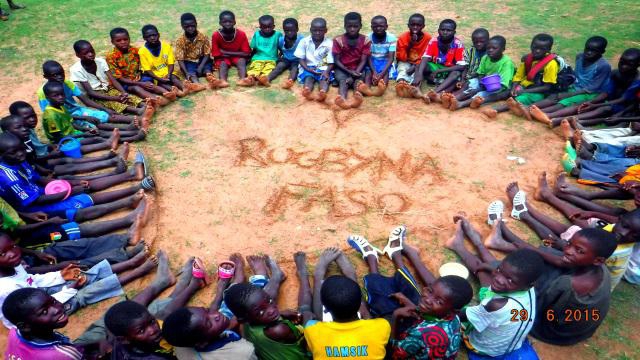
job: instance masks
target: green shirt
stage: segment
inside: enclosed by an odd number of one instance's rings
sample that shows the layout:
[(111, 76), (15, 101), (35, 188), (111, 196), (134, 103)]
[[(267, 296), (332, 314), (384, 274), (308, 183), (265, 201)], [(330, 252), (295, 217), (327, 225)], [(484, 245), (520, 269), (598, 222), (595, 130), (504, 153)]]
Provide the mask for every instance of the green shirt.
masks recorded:
[(261, 61), (267, 60), (276, 61), (278, 58), (278, 44), (279, 38), (283, 35), (279, 32), (275, 31), (273, 35), (269, 37), (263, 37), (260, 33), (260, 31), (256, 31), (253, 36), (250, 43), (250, 47), (256, 51), (252, 58), (252, 61), (258, 60)]
[(12, 231), (16, 229), (19, 226), (25, 225), (25, 222), (21, 219), (19, 215), (13, 207), (7, 203), (4, 199), (0, 198), (0, 213), (2, 216), (2, 229)]
[(501, 84), (503, 89), (510, 88), (512, 79), (514, 75), (515, 71), (515, 66), (513, 62), (507, 55), (503, 55), (499, 60), (493, 61), (488, 55), (484, 55), (481, 59), (480, 64), (477, 70), (477, 74), (482, 76), (486, 76), (495, 74), (499, 74), (501, 78)]
[(79, 135), (83, 133), (73, 127), (73, 118), (70, 112), (64, 106), (60, 109), (48, 105), (43, 112), (42, 119), (44, 132), (47, 138), (53, 143), (57, 143), (62, 138), (67, 136)]
[(264, 326), (254, 325), (244, 325), (244, 333), (247, 340), (253, 344), (258, 357), (263, 360), (300, 360), (309, 359), (304, 340), (303, 330), (297, 329), (300, 330), (300, 336), (297, 342), (291, 344), (281, 343), (271, 339), (264, 334)]

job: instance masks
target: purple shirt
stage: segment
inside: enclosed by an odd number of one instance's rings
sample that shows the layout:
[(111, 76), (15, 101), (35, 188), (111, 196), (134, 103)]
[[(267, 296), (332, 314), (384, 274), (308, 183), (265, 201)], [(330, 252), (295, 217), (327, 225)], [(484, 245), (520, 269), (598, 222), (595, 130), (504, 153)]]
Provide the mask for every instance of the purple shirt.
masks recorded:
[(34, 341), (24, 339), (16, 328), (14, 328), (9, 331), (7, 348), (5, 354), (5, 359), (24, 359), (69, 360), (78, 360), (83, 359), (83, 353), (71, 343), (69, 339), (63, 335), (58, 333), (54, 333), (55, 339), (51, 341), (34, 340)]

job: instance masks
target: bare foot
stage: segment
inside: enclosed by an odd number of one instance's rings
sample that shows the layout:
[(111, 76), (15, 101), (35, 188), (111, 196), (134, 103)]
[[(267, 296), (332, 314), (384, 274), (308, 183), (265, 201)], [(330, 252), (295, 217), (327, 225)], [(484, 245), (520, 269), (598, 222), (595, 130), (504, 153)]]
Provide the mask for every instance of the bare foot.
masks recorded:
[(322, 103), (326, 100), (327, 96), (327, 92), (322, 90), (319, 90), (318, 93), (317, 98), (316, 100), (321, 103)]
[(524, 112), (522, 108), (518, 102), (512, 97), (511, 97), (506, 100), (506, 103), (510, 110), (513, 114), (520, 117), (524, 117)]
[(451, 104), (451, 99), (453, 96), (452, 94), (448, 93), (443, 93), (440, 98), (442, 107), (446, 109), (449, 109)]
[(133, 257), (131, 259), (127, 260), (132, 266), (133, 267), (137, 267), (144, 263), (146, 259), (147, 255), (146, 247), (145, 246), (145, 251), (141, 251)]
[(248, 78), (241, 79), (236, 82), (236, 85), (244, 87), (249, 87), (254, 85), (255, 83), (252, 77), (246, 77)]
[(450, 100), (450, 104), (449, 109), (451, 111), (456, 111), (458, 108), (458, 101), (456, 97), (455, 96), (451, 96)]
[(302, 96), (306, 98), (308, 100), (313, 100), (312, 94), (312, 90), (306, 87), (304, 87), (302, 91)]
[(234, 283), (239, 283), (244, 282), (245, 277), (244, 272), (245, 274), (245, 264), (244, 259), (240, 253), (233, 253), (229, 258), (234, 264), (235, 266), (234, 275), (233, 279)]
[(419, 259), (419, 250), (415, 247), (405, 242), (403, 244), (403, 248), (402, 252), (409, 258), (413, 255), (418, 257)]
[[(523, 114), (523, 115), (528, 121), (532, 121), (533, 120), (529, 107), (526, 106), (522, 104), (518, 103), (518, 105)], [(550, 127), (552, 127), (552, 122), (550, 121), (548, 125)]]
[(116, 152), (118, 148), (120, 137), (120, 130), (117, 128), (115, 128), (112, 132), (112, 134), (107, 141), (109, 141), (111, 145), (111, 151)]
[(542, 171), (538, 178), (538, 187), (537, 187), (535, 192), (534, 193), (534, 199), (535, 199), (539, 201), (543, 201), (549, 198), (549, 196), (552, 196), (553, 194), (548, 184), (546, 177), (546, 172)]
[(496, 110), (491, 107), (487, 106), (486, 107), (482, 107), (479, 111), (484, 115), (491, 119), (493, 119), (497, 117), (498, 113)]
[(500, 251), (509, 252), (516, 250), (516, 247), (512, 244), (508, 242), (502, 237), (501, 228), (502, 225), (500, 221), (496, 221), (492, 227), (492, 232), (485, 238), (484, 244), (487, 248)]
[(270, 281), (275, 281), (273, 282), (281, 283), (285, 281), (287, 277), (275, 260), (271, 257), (266, 255), (265, 260), (268, 265), (271, 275)]
[(195, 257), (192, 256), (185, 262), (183, 266), (179, 271), (179, 275), (176, 286), (177, 288), (182, 286), (186, 286), (190, 281), (192, 277), (192, 273), (193, 263)]
[(454, 251), (464, 248), (464, 233), (462, 229), (462, 222), (457, 220), (456, 225), (456, 229), (454, 235), (452, 236), (446, 241), (445, 246), (447, 248)]
[(128, 243), (129, 245), (134, 246), (138, 244), (141, 240), (141, 234), (142, 224), (140, 220), (138, 218), (142, 215), (138, 215), (130, 227), (128, 231), (129, 240)]
[(295, 82), (295, 81), (291, 79), (286, 79), (281, 86), (281, 88), (286, 89), (290, 89), (294, 86)]
[(250, 268), (255, 275), (264, 275), (266, 276), (268, 274), (267, 269), (266, 261), (265, 257), (261, 256), (251, 255), (252, 256), (247, 256), (246, 259), (248, 263)]
[(165, 92), (161, 95), (165, 98), (170, 101), (175, 101), (177, 98), (177, 92), (174, 92), (173, 89), (170, 91)]
[(378, 81), (377, 87), (377, 91), (375, 91), (374, 96), (382, 96), (385, 92), (387, 88), (387, 84), (382, 79)]
[(479, 96), (476, 95), (472, 100), (469, 106), (472, 109), (477, 109), (483, 104), (485, 100), (483, 97)]
[(579, 153), (581, 151), (583, 138), (582, 137), (582, 132), (580, 129), (576, 129), (574, 132), (573, 137), (573, 144), (576, 151), (577, 152)]
[(414, 86), (410, 86), (409, 88), (409, 92), (410, 96), (417, 99), (421, 99), (424, 96), (421, 91), (419, 87)]
[(353, 100), (351, 104), (352, 109), (353, 108), (357, 108), (360, 107), (363, 102), (364, 99), (361, 93), (357, 91), (353, 93)]
[(319, 258), (316, 264), (316, 272), (321, 270), (325, 272), (328, 266), (331, 262), (336, 260), (341, 253), (341, 250), (335, 247), (330, 247), (325, 249)]
[(116, 163), (115, 171), (117, 174), (121, 174), (127, 171), (127, 162), (121, 157), (119, 156), (114, 159)]
[(342, 109), (350, 109), (351, 107), (343, 97), (339, 95), (339, 96), (336, 97), (334, 101), (335, 104)]
[(564, 140), (570, 140), (573, 136), (574, 132), (567, 118), (566, 118), (562, 120), (560, 125)]
[(579, 129), (581, 130), (585, 128), (581, 125), (580, 124), (578, 118), (575, 116), (569, 116), (571, 117), (567, 117), (567, 119), (573, 129)]
[(431, 90), (427, 92), (426, 96), (430, 99), (431, 103), (439, 103), (443, 100), (441, 100), (441, 96), (433, 90)]
[(370, 87), (365, 84), (364, 82), (360, 82), (356, 88), (356, 90), (366, 96), (373, 96), (373, 93)]
[(164, 289), (173, 285), (176, 283), (176, 278), (171, 272), (169, 265), (169, 261), (166, 254), (164, 250), (161, 250), (157, 252), (158, 264), (156, 275), (151, 284), (151, 286), (154, 286), (159, 289)]
[(147, 258), (145, 262), (136, 269), (137, 270), (141, 272), (142, 274), (146, 274), (150, 272), (158, 266), (159, 259), (156, 255), (150, 256), (152, 257)]
[(454, 222), (457, 218), (457, 222), (460, 222), (464, 233), (469, 239), (473, 244), (477, 246), (482, 245), (482, 240), (479, 233), (475, 230), (467, 218), (466, 213), (461, 212), (454, 216)]
[(296, 265), (296, 269), (299, 275), (304, 276), (308, 276), (308, 270), (306, 264), (306, 254), (303, 252), (299, 251), (294, 254), (294, 261)]
[(120, 148), (120, 150), (118, 154), (124, 161), (128, 160), (130, 150), (130, 146), (128, 142), (124, 142)]
[(532, 118), (546, 125), (551, 126), (552, 124), (551, 120), (545, 112), (541, 110), (538, 106), (534, 105), (529, 106), (529, 111)]
[(133, 209), (137, 208), (137, 207), (140, 202), (144, 197), (145, 196), (144, 191), (145, 190), (140, 189), (134, 194), (130, 196), (130, 199), (129, 208)]
[(133, 257), (138, 254), (145, 249), (146, 243), (142, 241), (140, 242), (134, 246), (126, 246), (125, 248), (125, 252), (127, 256), (129, 259)]
[(212, 90), (217, 88), (218, 82), (214, 74), (210, 73), (206, 75), (206, 79), (209, 85), (209, 88), (212, 89)]
[(403, 98), (407, 98), (411, 97), (410, 93), (409, 92), (409, 86), (407, 83), (403, 82), (398, 82), (395, 88), (397, 96)]
[(268, 87), (272, 86), (271, 85), (267, 76), (263, 75), (262, 75), (258, 77), (258, 83), (263, 86)]
[(519, 191), (519, 187), (517, 182), (513, 182), (509, 184), (508, 185), (506, 189), (506, 193), (512, 205), (513, 205), (513, 199), (518, 191)]
[(581, 190), (571, 184), (566, 180), (566, 176), (564, 172), (563, 172), (558, 175), (554, 188), (554, 192), (559, 195), (560, 193), (569, 195), (580, 196)]

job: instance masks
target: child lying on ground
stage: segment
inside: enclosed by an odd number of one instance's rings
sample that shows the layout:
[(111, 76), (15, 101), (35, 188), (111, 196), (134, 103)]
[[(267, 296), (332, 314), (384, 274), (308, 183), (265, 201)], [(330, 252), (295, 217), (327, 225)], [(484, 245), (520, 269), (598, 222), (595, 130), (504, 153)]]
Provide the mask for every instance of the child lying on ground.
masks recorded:
[(276, 66), (268, 76), (268, 80), (271, 82), (286, 70), (289, 70), (289, 78), (283, 82), (281, 86), (285, 89), (289, 89), (293, 86), (298, 75), (299, 60), (294, 54), (299, 42), (303, 39), (303, 35), (298, 33), (299, 28), (297, 20), (293, 18), (286, 18), (282, 23), (284, 36), (280, 37), (278, 44), (279, 56)]
[(525, 106), (529, 106), (538, 101), (542, 100), (554, 91), (560, 69), (560, 63), (556, 60), (557, 56), (551, 52), (553, 44), (553, 37), (547, 34), (542, 33), (534, 36), (531, 43), (531, 52), (523, 57), (521, 62), (512, 81), (511, 94), (512, 97), (507, 100), (507, 104), (503, 104), (491, 107), (486, 107), (481, 109), (482, 113), (491, 118), (495, 118), (499, 112), (510, 110), (517, 116), (530, 116)]
[[(388, 27), (387, 20), (383, 15), (377, 15), (372, 18), (371, 23), (372, 32), (367, 36), (371, 42), (371, 54), (365, 67), (365, 86), (361, 86), (360, 90), (364, 95), (371, 96), (382, 96), (385, 92), (390, 79), (395, 79), (397, 74), (394, 62), (396, 53), (397, 37), (387, 31)], [(371, 89), (372, 85), (376, 88)]]
[[(456, 233), (446, 242), (446, 247), (454, 251), (473, 274), (477, 276), (482, 287), (479, 292), (480, 304), (466, 308), (460, 315), (462, 321), (467, 321), (473, 326), (464, 338), (465, 344), (469, 350), (468, 355), (470, 359), (504, 358), (515, 359), (538, 359), (535, 351), (528, 341), (527, 336), (533, 326), (535, 318), (544, 317), (544, 312), (538, 312), (536, 308), (536, 291), (533, 286), (544, 266), (542, 258), (534, 251), (526, 249), (512, 252), (500, 262), (485, 248), (479, 234), (467, 220), (464, 213), (460, 213), (453, 218), (456, 223)], [(478, 257), (467, 250), (464, 243), (466, 235), (479, 252)], [(517, 321), (513, 321), (514, 311), (518, 313)]]
[(329, 88), (329, 83), (333, 81), (333, 75), (332, 71), (334, 64), (334, 60), (332, 50), (333, 43), (331, 39), (326, 37), (327, 29), (326, 19), (321, 18), (316, 18), (311, 21), (310, 28), (310, 35), (302, 39), (295, 50), (294, 55), (299, 59), (300, 67), (297, 81), (303, 85), (302, 95), (309, 100), (313, 100), (312, 93), (316, 82), (319, 83), (319, 91), (316, 100), (323, 103), (326, 99)]
[(129, 32), (123, 28), (118, 27), (110, 30), (111, 43), (115, 46), (106, 54), (106, 60), (113, 77), (119, 82), (126, 91), (146, 99), (153, 99), (161, 106), (167, 105), (171, 101), (176, 100), (176, 94), (172, 93), (150, 81), (141, 81), (142, 73), (140, 67), (140, 63), (139, 48), (130, 45), (130, 39)]
[(219, 80), (212, 83), (214, 87), (219, 88), (228, 87), (228, 71), (233, 66), (237, 67), (239, 80), (237, 84), (241, 86), (249, 86), (253, 83), (247, 76), (247, 60), (251, 55), (251, 50), (247, 36), (243, 31), (235, 27), (236, 23), (235, 15), (232, 11), (224, 10), (219, 15), (219, 22), (220, 28), (213, 33), (211, 43), (211, 56), (214, 61), (215, 68), (219, 70)]
[(184, 33), (176, 40), (174, 50), (176, 60), (185, 78), (195, 84), (199, 83), (199, 77), (204, 77), (211, 78), (213, 70), (213, 64), (210, 57), (211, 47), (211, 43), (207, 36), (198, 30), (196, 17), (191, 13), (185, 13), (181, 15), (180, 22)]
[[(420, 97), (420, 90), (410, 86), (417, 75), (416, 73), (421, 66), (422, 57), (432, 36), (428, 33), (423, 32), (425, 25), (425, 19), (422, 14), (416, 13), (410, 16), (407, 26), (410, 30), (398, 36), (396, 57), (397, 61), (397, 78), (396, 92), (397, 96), (405, 98)], [(425, 73), (419, 75), (421, 80)]]
[(333, 322), (319, 322), (308, 324), (305, 330), (305, 336), (309, 350), (312, 354), (313, 359), (326, 359), (343, 356), (359, 357), (370, 359), (384, 359), (391, 329), (389, 323), (383, 319), (359, 320), (358, 313), (362, 298), (362, 294), (358, 283), (344, 276), (336, 275), (327, 278), (322, 284), (321, 293), (322, 304), (330, 311)]
[(576, 80), (567, 92), (557, 94), (535, 103), (530, 108), (531, 116), (535, 119), (552, 127), (559, 126), (558, 120), (554, 124), (551, 119), (564, 117), (577, 114), (581, 104), (604, 98), (611, 73), (611, 65), (601, 56), (605, 53), (608, 41), (603, 37), (599, 36), (595, 36), (588, 39), (585, 44), (584, 51), (576, 56), (574, 73)]
[[(0, 260), (0, 303), (3, 303), (6, 297), (15, 290), (28, 287), (41, 288), (65, 305), (65, 314), (70, 314), (87, 305), (124, 294), (122, 286), (147, 274), (157, 265), (157, 259), (153, 257), (147, 259), (144, 251), (128, 260), (111, 266), (108, 261), (104, 260), (84, 272), (76, 265), (40, 267), (37, 269), (43, 274), (30, 274), (31, 269), (22, 266), (22, 251), (6, 236), (0, 236), (0, 250), (5, 255)], [(6, 327), (14, 326), (3, 316), (1, 319)]]
[(278, 60), (278, 45), (282, 35), (279, 31), (275, 31), (274, 18), (270, 15), (263, 15), (258, 19), (259, 25), (259, 30), (254, 33), (250, 43), (252, 53), (251, 62), (247, 71), (248, 79), (252, 81), (250, 85), (257, 83), (264, 86), (270, 86), (269, 76), (276, 66), (276, 60)]
[[(350, 12), (345, 15), (344, 20), (345, 33), (333, 39), (332, 49), (335, 65), (334, 69), (335, 77), (338, 82), (339, 88), (339, 95), (335, 100), (335, 104), (343, 109), (356, 108), (360, 106), (363, 100), (362, 94), (358, 90), (359, 86), (364, 84), (364, 75), (363, 71), (371, 52), (370, 47), (372, 42), (367, 37), (359, 33), (362, 27), (362, 23), (361, 14), (354, 12)], [(352, 103), (347, 102), (348, 91), (351, 87), (354, 90)]]
[[(304, 253), (298, 252), (294, 257), (300, 283), (298, 311), (279, 312), (276, 302), (277, 291), (270, 294), (264, 289), (257, 285), (246, 283), (235, 284), (227, 289), (224, 293), (224, 301), (228, 307), (243, 325), (243, 333), (247, 340), (253, 343), (257, 356), (262, 359), (271, 360), (286, 358), (287, 359), (306, 359), (305, 339), (302, 327), (307, 321), (313, 318), (313, 314), (311, 310), (312, 299)], [(250, 258), (249, 262), (263, 268), (260, 272), (266, 272), (266, 265), (263, 260), (258, 262)], [(269, 283), (274, 282), (273, 278)]]

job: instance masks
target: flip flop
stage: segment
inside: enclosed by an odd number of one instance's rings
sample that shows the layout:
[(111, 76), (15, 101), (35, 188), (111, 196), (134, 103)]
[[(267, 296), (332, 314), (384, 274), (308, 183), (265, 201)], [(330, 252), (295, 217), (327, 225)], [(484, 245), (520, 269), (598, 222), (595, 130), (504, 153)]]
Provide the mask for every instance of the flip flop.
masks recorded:
[(574, 160), (577, 158), (577, 154), (576, 151), (571, 144), (570, 141), (566, 141), (565, 148), (565, 152), (570, 158)]
[(577, 166), (577, 165), (574, 158), (573, 160), (569, 155), (570, 154), (565, 153), (562, 158), (561, 162), (562, 166), (566, 173), (571, 174), (571, 173)]
[(488, 211), (488, 218), (487, 222), (489, 225), (493, 225), (498, 221), (502, 220), (502, 216), (504, 209), (504, 204), (501, 200), (496, 200), (489, 204), (487, 211)]
[(200, 258), (196, 257), (193, 262), (192, 267), (192, 275), (194, 278), (201, 279), (203, 280), (205, 284), (209, 284), (209, 277), (206, 271), (206, 268), (203, 261)]
[[(526, 207), (526, 196), (525, 192), (521, 191), (518, 191), (514, 197), (513, 200), (513, 208), (511, 214), (512, 217), (518, 220), (520, 220), (520, 214), (529, 210)], [(517, 209), (519, 206), (520, 210)]]
[(142, 163), (143, 165), (143, 172), (145, 177), (149, 176), (149, 169), (148, 164), (144, 155), (141, 151), (137, 151), (135, 156), (135, 160), (134, 163)]
[[(397, 252), (403, 250), (403, 243), (406, 236), (406, 228), (403, 224), (395, 228), (390, 232), (387, 245), (384, 248), (382, 252), (383, 254), (387, 254), (388, 257), (393, 260), (392, 255)], [(395, 247), (391, 247), (391, 243), (395, 241), (399, 241), (399, 245)]]
[[(347, 243), (354, 249), (362, 254), (364, 260), (367, 256), (372, 255), (378, 260), (378, 253), (381, 251), (369, 243), (367, 239), (362, 236), (358, 235), (350, 235), (347, 239)], [(363, 250), (367, 247), (369, 247), (372, 249), (368, 251)]]
[[(218, 271), (218, 277), (221, 279), (229, 279), (233, 277), (235, 273), (235, 265), (233, 262), (229, 261), (224, 261), (219, 264)], [(222, 266), (224, 265), (231, 265), (232, 267), (231, 269), (227, 269)]]
[(147, 191), (154, 191), (156, 187), (155, 181), (154, 180), (152, 176), (147, 176), (142, 179), (140, 184), (141, 184), (142, 189), (146, 190)]

